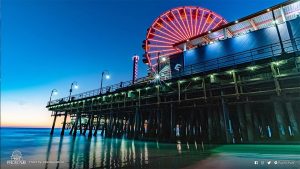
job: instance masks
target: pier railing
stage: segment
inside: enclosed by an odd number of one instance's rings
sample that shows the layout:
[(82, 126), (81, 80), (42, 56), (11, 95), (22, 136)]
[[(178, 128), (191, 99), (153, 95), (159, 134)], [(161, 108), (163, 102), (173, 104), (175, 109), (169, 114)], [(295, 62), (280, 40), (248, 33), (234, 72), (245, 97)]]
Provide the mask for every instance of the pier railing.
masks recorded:
[(142, 78), (138, 78), (134, 83), (132, 80), (130, 81), (121, 82), (113, 85), (106, 86), (101, 89), (96, 89), (84, 92), (79, 94), (73, 95), (70, 97), (66, 97), (51, 101), (52, 102), (48, 102), (48, 104), (49, 106), (66, 102), (80, 99), (94, 96), (107, 94), (115, 91), (119, 89), (124, 88), (131, 86), (148, 82), (147, 77), (140, 77)]
[[(241, 64), (246, 63), (251, 63), (255, 64), (256, 61), (263, 59), (270, 58), (276, 60), (278, 56), (291, 53), (300, 51), (300, 37), (291, 39), (285, 41), (279, 42), (245, 51), (237, 53), (199, 63), (191, 65), (185, 67), (181, 70), (176, 73), (172, 73), (172, 78), (177, 78), (181, 77), (195, 74), (208, 72), (214, 70), (219, 70), (222, 68), (235, 67)], [(138, 79), (133, 83), (131, 79), (131, 81), (120, 82), (120, 83), (104, 87), (101, 89), (97, 89), (85, 92), (67, 97), (62, 98), (48, 102), (48, 106), (52, 105), (59, 104), (66, 102), (100, 95), (104, 95), (109, 93), (114, 92), (120, 89), (143, 83), (148, 83), (154, 79), (150, 77), (143, 77)]]
[(270, 58), (276, 60), (278, 56), (295, 52), (300, 51), (300, 36), (299, 38), (291, 39), (280, 42), (275, 43), (244, 51), (228, 55), (214, 59), (209, 60), (199, 63), (186, 66), (185, 66), (180, 70), (178, 72), (172, 73), (172, 78), (176, 78), (189, 75), (208, 72), (214, 70), (219, 70), (223, 68), (227, 68), (230, 67), (234, 68), (244, 63), (251, 63), (255, 64), (255, 62), (264, 59)]

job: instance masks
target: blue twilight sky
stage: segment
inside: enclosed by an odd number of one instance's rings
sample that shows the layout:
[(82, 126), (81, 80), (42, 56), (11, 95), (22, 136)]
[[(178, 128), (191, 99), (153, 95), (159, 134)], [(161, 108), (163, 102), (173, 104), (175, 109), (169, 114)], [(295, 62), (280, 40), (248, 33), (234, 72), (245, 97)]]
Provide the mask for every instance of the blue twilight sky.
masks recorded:
[[(39, 116), (48, 122), (50, 113), (44, 108), (53, 87), (60, 91), (56, 98), (66, 96), (71, 82), (75, 80), (80, 84), (80, 90), (74, 92), (77, 93), (92, 89), (99, 88), (100, 75), (103, 69), (109, 70), (112, 80), (106, 81), (104, 85), (112, 84), (131, 79), (132, 73), (132, 63), (131, 58), (133, 54), (142, 55), (141, 41), (145, 38), (146, 30), (157, 17), (166, 10), (179, 6), (190, 5), (201, 6), (212, 10), (224, 17), (228, 22), (269, 7), (284, 1), (281, 0), (109, 0), (2, 0), (1, 9), (2, 24), (1, 33), (1, 78), (2, 108), (1, 112), (4, 124), (18, 124), (26, 112), (33, 117)], [(139, 76), (144, 76), (146, 72), (146, 66), (140, 63), (139, 68)], [(9, 116), (20, 117), (20, 119), (13, 118)]]

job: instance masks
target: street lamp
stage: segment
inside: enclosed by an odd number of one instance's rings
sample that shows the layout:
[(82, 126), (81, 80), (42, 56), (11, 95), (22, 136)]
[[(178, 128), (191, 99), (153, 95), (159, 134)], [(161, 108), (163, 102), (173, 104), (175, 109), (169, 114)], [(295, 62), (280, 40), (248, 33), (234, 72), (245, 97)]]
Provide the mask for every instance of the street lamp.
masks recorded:
[(57, 95), (58, 93), (59, 92), (55, 89), (54, 88), (51, 92), (49, 101), (49, 105), (50, 105), (52, 98), (53, 95)]
[(69, 97), (69, 102), (71, 100), (71, 96), (73, 89), (73, 85), (74, 87), (74, 89), (78, 89), (79, 87), (76, 81), (75, 81), (71, 83), (71, 86), (69, 92), (70, 92)]
[(161, 59), (161, 62), (165, 62), (166, 60), (165, 56), (164, 58), (163, 56)]
[(105, 78), (106, 79), (110, 79), (110, 76), (108, 71), (106, 70), (104, 70), (101, 75), (101, 79), (100, 88), (100, 95), (102, 92), (103, 78), (104, 76)]
[(157, 55), (157, 68), (156, 72), (157, 72), (155, 76), (155, 79), (159, 79), (160, 77), (160, 61), (161, 63), (160, 56), (160, 52), (158, 52)]

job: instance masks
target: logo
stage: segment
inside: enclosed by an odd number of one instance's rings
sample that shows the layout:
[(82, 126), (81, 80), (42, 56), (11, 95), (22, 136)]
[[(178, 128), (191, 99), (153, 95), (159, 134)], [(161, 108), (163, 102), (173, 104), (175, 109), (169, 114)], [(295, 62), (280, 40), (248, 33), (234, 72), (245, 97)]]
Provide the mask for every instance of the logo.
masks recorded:
[(26, 162), (27, 161), (23, 160), (22, 153), (20, 151), (16, 150), (14, 152), (13, 150), (11, 157), (10, 155), (11, 160), (9, 160), (8, 159), (7, 164), (15, 165), (16, 164), (26, 164)]
[(176, 64), (174, 68), (175, 70), (180, 71), (180, 70), (182, 67), (182, 65), (180, 64)]

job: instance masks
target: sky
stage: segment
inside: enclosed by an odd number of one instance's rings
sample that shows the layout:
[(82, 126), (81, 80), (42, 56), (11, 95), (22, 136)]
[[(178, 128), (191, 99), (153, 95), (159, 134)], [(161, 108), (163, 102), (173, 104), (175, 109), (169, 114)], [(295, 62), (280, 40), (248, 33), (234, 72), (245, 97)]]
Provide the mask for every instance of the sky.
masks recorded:
[[(1, 126), (36, 127), (49, 127), (52, 123), (51, 113), (45, 108), (52, 89), (57, 89), (59, 94), (52, 98), (67, 97), (71, 82), (76, 81), (79, 86), (79, 90), (74, 90), (73, 94), (95, 89), (100, 87), (101, 72), (106, 69), (112, 78), (104, 81), (104, 86), (130, 80), (132, 76), (132, 57), (135, 53), (142, 57), (143, 51), (141, 44), (146, 35), (146, 30), (159, 15), (168, 10), (175, 7), (190, 5), (207, 8), (219, 14), (228, 21), (232, 21), (283, 2), (282, 0), (1, 0), (1, 7)], [(139, 77), (145, 76), (147, 67), (139, 60)]]

